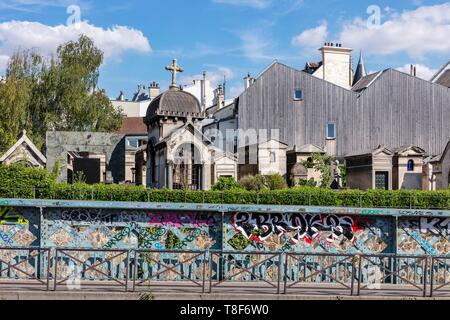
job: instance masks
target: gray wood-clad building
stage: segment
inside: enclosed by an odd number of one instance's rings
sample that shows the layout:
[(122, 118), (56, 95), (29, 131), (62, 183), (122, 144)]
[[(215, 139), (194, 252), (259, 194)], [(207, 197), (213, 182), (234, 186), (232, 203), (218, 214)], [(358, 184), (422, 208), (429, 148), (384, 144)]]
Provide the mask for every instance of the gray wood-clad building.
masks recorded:
[(237, 100), (238, 114), (238, 128), (243, 130), (256, 129), (279, 129), (279, 140), (289, 145), (289, 148), (310, 144), (321, 146), (341, 159), (347, 154), (375, 148), (381, 144), (392, 149), (408, 145), (420, 147), (429, 155), (436, 155), (442, 153), (450, 139), (450, 88), (438, 83), (423, 80), (414, 76), (391, 69), (363, 77), (352, 87), (348, 89), (317, 77), (307, 72), (301, 71), (275, 61), (253, 82)]

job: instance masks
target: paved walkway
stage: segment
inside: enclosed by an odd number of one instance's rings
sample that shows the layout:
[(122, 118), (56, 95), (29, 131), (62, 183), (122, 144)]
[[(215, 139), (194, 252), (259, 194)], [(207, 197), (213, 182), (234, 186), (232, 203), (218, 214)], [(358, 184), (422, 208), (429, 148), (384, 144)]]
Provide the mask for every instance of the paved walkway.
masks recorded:
[[(280, 294), (276, 294), (278, 289), (266, 287), (255, 288), (246, 283), (232, 286), (228, 284), (224, 284), (218, 287), (213, 287), (212, 293), (209, 293), (209, 284), (206, 284), (206, 293), (202, 293), (202, 288), (196, 287), (188, 287), (189, 283), (184, 283), (180, 287), (180, 283), (166, 282), (164, 283), (153, 283), (162, 285), (151, 287), (151, 293), (155, 300), (235, 300), (238, 296), (239, 300), (372, 300), (376, 299), (387, 300), (450, 300), (450, 292), (436, 292), (434, 298), (423, 298), (423, 292), (413, 287), (399, 286), (384, 286), (379, 290), (365, 290), (361, 292), (361, 296), (351, 295), (349, 289), (338, 287), (314, 285), (287, 290), (287, 294), (283, 294), (283, 287)], [(59, 286), (54, 290), (53, 282), (49, 283), (49, 291), (46, 290), (46, 286), (38, 283), (9, 281), (0, 284), (0, 300), (125, 300), (139, 300), (142, 294), (149, 291), (148, 286), (137, 287), (135, 292), (125, 292), (125, 287), (114, 283), (81, 283), (79, 287), (69, 287), (64, 284)], [(128, 291), (132, 291), (132, 283), (128, 283)], [(356, 286), (353, 292), (357, 292)], [(426, 294), (429, 295), (429, 287)]]

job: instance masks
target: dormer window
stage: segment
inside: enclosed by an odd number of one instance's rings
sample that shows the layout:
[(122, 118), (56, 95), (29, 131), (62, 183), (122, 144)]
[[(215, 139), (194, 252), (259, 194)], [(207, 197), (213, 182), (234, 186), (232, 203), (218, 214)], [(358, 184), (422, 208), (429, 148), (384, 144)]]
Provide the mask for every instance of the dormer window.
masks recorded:
[(296, 89), (295, 92), (294, 96), (294, 100), (298, 101), (303, 100), (303, 91), (300, 89)]

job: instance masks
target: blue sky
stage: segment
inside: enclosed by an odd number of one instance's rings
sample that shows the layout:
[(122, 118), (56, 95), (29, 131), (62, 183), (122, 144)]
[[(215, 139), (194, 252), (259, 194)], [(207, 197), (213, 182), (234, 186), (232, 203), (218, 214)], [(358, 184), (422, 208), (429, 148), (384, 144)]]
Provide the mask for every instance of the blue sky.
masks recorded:
[[(159, 82), (163, 88), (169, 85), (170, 75), (163, 69), (176, 57), (185, 70), (180, 80), (186, 84), (206, 70), (213, 83), (219, 83), (225, 74), (228, 79), (229, 98), (242, 90), (242, 79), (248, 71), (255, 76), (275, 59), (297, 68), (303, 68), (306, 61), (319, 61), (320, 57), (317, 50), (324, 41), (340, 42), (354, 49), (356, 60), (360, 49), (364, 50), (367, 69), (373, 71), (390, 67), (406, 71), (410, 63), (417, 64), (420, 77), (428, 78), (440, 67), (450, 59), (450, 2), (433, 0), (358, 1), (326, 0), (199, 0), (103, 1), (83, 0), (77, 1), (55, 0), (3, 0), (0, 4), (0, 69), (4, 66), (11, 53), (18, 48), (35, 48), (47, 55), (51, 55), (58, 43), (71, 39), (82, 32), (91, 36), (105, 52), (106, 60), (102, 69), (100, 86), (106, 89), (109, 96), (117, 96), (122, 89), (129, 98), (139, 84), (148, 84), (153, 81)], [(77, 6), (80, 8), (80, 23), (72, 23), (78, 21)], [(376, 17), (377, 7), (380, 11), (379, 21)]]

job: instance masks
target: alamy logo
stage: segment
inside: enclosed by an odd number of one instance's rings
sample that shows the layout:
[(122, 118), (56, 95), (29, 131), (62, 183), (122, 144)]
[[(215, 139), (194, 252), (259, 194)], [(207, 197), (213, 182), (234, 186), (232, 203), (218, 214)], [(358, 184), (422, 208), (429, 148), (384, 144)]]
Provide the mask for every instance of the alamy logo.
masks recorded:
[(372, 5), (367, 8), (367, 14), (369, 14), (370, 15), (367, 21), (367, 26), (370, 30), (371, 29), (377, 28), (381, 26), (381, 9), (379, 6), (375, 5)]
[(67, 14), (69, 14), (69, 16), (67, 20), (67, 25), (69, 26), (73, 26), (78, 29), (79, 27), (80, 29), (81, 17), (81, 8), (77, 5), (70, 5), (67, 9)]

